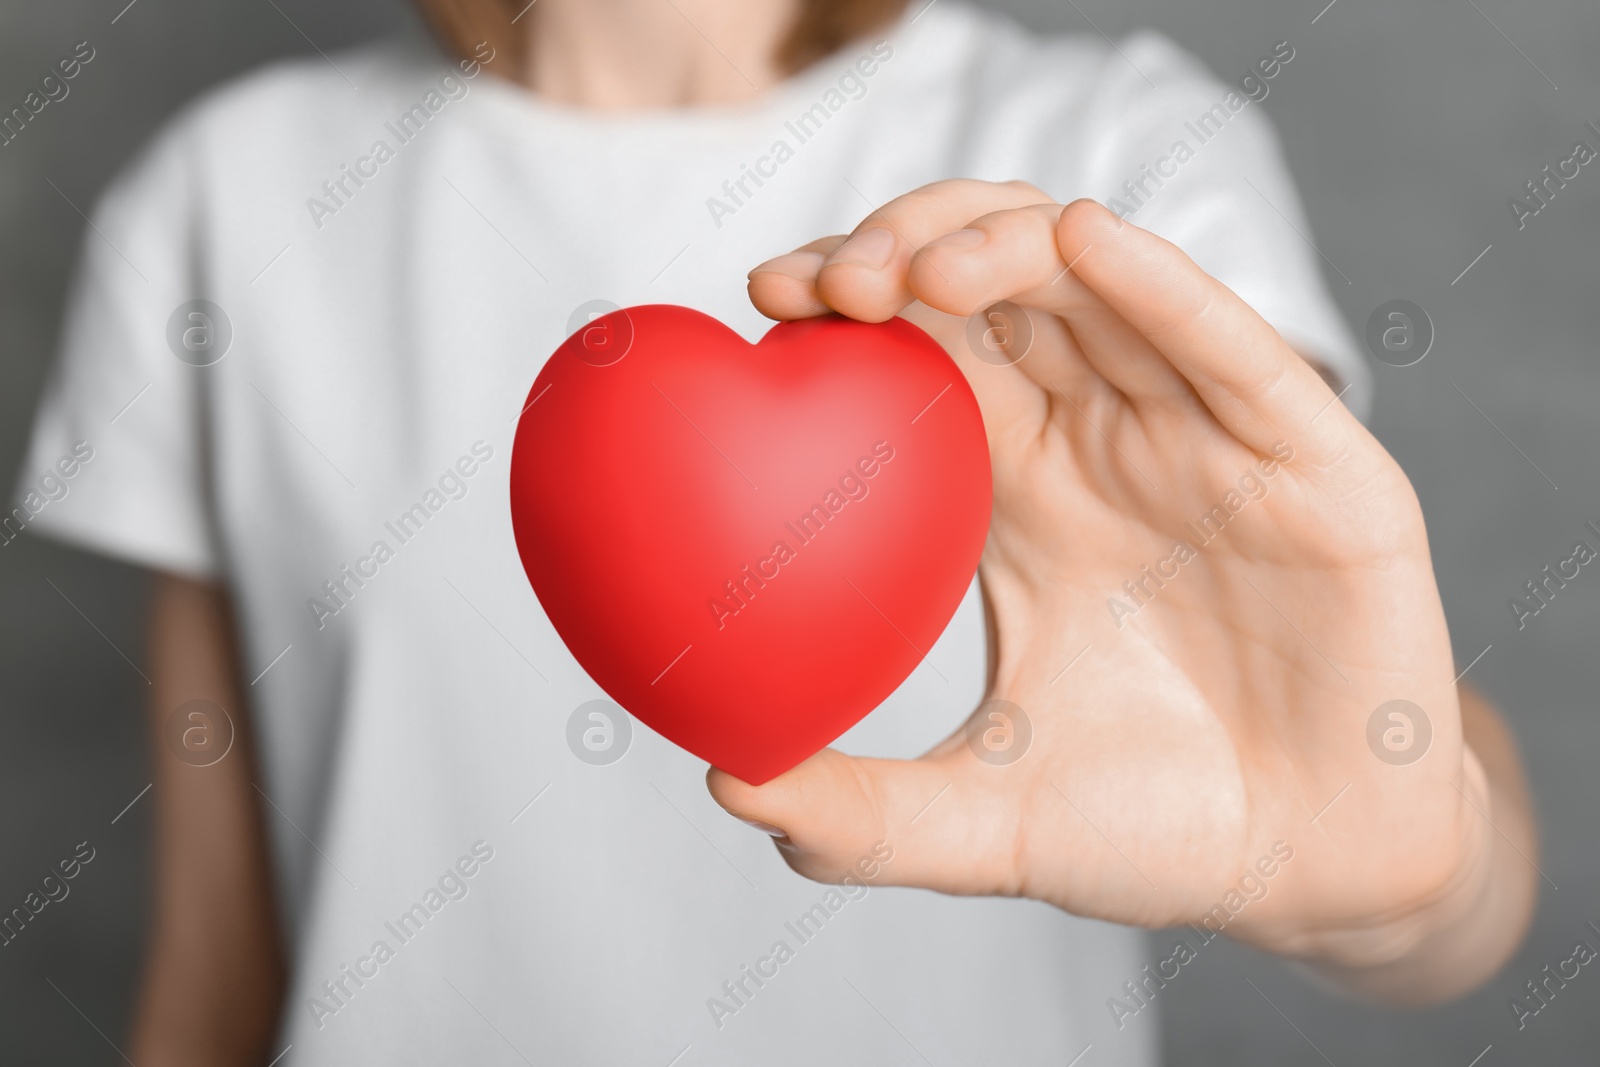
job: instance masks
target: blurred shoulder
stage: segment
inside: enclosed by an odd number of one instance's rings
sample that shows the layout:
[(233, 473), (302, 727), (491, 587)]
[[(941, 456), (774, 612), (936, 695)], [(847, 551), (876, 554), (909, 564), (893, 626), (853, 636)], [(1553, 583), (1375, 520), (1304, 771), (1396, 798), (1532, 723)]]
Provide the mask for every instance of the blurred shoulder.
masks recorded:
[(473, 62), (468, 71), (424, 39), (407, 37), (384, 40), (337, 52), (273, 61), (205, 90), (168, 118), (120, 173), (104, 198), (108, 205), (129, 198), (142, 199), (164, 188), (170, 198), (209, 191), (224, 197), (229, 186), (257, 187), (265, 180), (307, 167), (319, 167), (365, 145), (385, 121), (394, 119), (431, 91), (451, 94), (439, 88), (441, 80), (454, 80), (463, 96), (473, 80), (486, 77), (493, 63)]

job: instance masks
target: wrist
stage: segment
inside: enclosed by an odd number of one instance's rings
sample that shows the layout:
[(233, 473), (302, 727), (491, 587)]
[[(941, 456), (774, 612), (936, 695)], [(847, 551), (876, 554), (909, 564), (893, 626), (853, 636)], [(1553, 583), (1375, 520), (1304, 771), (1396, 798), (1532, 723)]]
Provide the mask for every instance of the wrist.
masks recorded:
[(1398, 1005), (1434, 1003), (1467, 992), (1491, 976), (1518, 945), (1531, 918), (1537, 878), (1531, 859), (1531, 823), (1526, 814), (1503, 802), (1470, 749), (1464, 752), (1456, 864), (1433, 892), (1418, 901), (1362, 927), (1333, 932), (1302, 960), (1313, 972), (1351, 990)]

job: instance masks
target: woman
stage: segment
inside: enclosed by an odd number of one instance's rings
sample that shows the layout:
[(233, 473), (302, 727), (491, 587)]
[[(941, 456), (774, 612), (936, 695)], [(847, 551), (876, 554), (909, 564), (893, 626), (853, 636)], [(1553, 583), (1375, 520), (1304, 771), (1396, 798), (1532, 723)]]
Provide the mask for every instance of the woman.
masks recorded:
[[(130, 1057), (157, 1063), (481, 1063), (1066, 1063), (1153, 1063), (1159, 994), (1218, 931), (1291, 958), (1386, 1002), (1436, 1002), (1483, 982), (1519, 942), (1534, 906), (1533, 823), (1509, 734), (1479, 697), (1460, 692), (1415, 493), (1357, 417), (1368, 383), (1318, 279), (1292, 187), (1256, 101), (1294, 66), (1292, 41), (1273, 46), (1236, 86), (1216, 82), (1161, 38), (1041, 40), (954, 0), (906, 12), (891, 3), (426, 0), (439, 43), (407, 42), (270, 68), (212, 94), (174, 121), (104, 199), (91, 234), (29, 470), (90, 441), (96, 457), (36, 526), (156, 569), (149, 657), (156, 758), (157, 910)], [(639, 729), (620, 763), (574, 740), (591, 721), (618, 732), (527, 590), (506, 522), (505, 477), (513, 427), (539, 363), (599, 302), (691, 304), (755, 336), (763, 322), (835, 311), (872, 322), (903, 314), (942, 341), (979, 395), (993, 458), (995, 506), (980, 578), (923, 669), (840, 746), (757, 789), (711, 771), (714, 799), (774, 836), (792, 878), (758, 836), (714, 814), (693, 759)], [(1026, 719), (1032, 742), (1014, 757), (967, 738)], [(1192, 924), (1181, 951), (1076, 916), (1144, 927)], [(212, 762), (184, 738), (231, 727), (234, 744)], [(985, 696), (1014, 713), (960, 727)]]

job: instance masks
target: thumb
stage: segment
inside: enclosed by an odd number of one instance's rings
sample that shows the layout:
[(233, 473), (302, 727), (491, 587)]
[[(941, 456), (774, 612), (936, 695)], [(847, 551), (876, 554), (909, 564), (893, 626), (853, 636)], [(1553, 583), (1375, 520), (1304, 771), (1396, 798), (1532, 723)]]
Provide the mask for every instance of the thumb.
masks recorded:
[(974, 773), (980, 764), (964, 745), (944, 745), (923, 758), (910, 761), (858, 758), (828, 748), (765, 784), (756, 787), (713, 767), (706, 774), (712, 797), (731, 814), (773, 834), (782, 856), (797, 873), (821, 882), (838, 882), (848, 874), (881, 885), (917, 886), (957, 894), (1014, 894), (1015, 886), (1016, 802)]

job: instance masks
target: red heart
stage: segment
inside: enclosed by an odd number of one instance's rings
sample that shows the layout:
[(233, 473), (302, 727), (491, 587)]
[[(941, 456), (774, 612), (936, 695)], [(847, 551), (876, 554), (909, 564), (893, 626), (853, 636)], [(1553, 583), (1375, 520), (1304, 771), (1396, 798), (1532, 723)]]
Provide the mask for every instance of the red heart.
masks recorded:
[(834, 316), (777, 325), (754, 347), (712, 317), (675, 305), (649, 305), (613, 311), (572, 335), (554, 352), (533, 385), (516, 434), (511, 469), (512, 519), (521, 559), (539, 602), (578, 663), (620, 705), (675, 744), (748, 782), (760, 785), (830, 743), (895, 690), (924, 657), (950, 620), (974, 573), (989, 524), (991, 481), (986, 439), (977, 403), (960, 371), (938, 343), (905, 319), (870, 325)]

